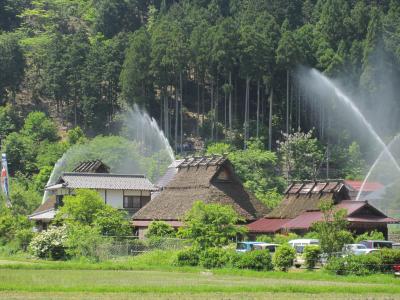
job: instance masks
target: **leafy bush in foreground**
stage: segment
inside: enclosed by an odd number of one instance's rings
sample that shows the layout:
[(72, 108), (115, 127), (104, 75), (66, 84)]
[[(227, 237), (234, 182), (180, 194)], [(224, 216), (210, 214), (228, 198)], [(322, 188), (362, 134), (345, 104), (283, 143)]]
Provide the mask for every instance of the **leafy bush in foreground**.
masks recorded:
[(65, 250), (65, 244), (67, 237), (67, 229), (65, 225), (61, 227), (51, 227), (47, 230), (40, 233), (35, 237), (31, 240), (29, 247), (31, 253), (35, 256), (41, 258), (51, 258), (56, 260), (59, 259), (64, 259), (66, 255)]
[(209, 248), (200, 253), (200, 263), (203, 267), (208, 268), (218, 268), (226, 266), (229, 262), (230, 261), (230, 257), (229, 252), (224, 249), (218, 248)]
[(294, 249), (288, 245), (280, 245), (282, 246), (278, 247), (273, 257), (273, 264), (276, 269), (280, 271), (286, 271), (293, 265), (293, 261), (295, 258), (296, 254), (295, 249)]
[(200, 258), (198, 249), (192, 247), (192, 248), (183, 249), (177, 253), (177, 257), (175, 263), (175, 264), (179, 266), (196, 266), (199, 264), (199, 260)]
[(314, 268), (319, 259), (319, 257), (321, 254), (321, 249), (319, 246), (315, 245), (310, 245), (305, 247), (303, 255), (304, 255), (305, 262), (307, 269), (308, 269), (310, 270)]
[(344, 257), (337, 257), (339, 258), (332, 257), (329, 261), (325, 268), (325, 269), (334, 274), (339, 275), (356, 275), (361, 276), (379, 272), (380, 270), (381, 260), (377, 256), (368, 254), (366, 255), (352, 255)]
[(237, 259), (233, 264), (235, 267), (243, 269), (266, 270), (272, 270), (273, 268), (271, 255), (270, 255), (269, 251), (265, 250), (253, 250), (255, 251), (251, 251), (239, 254)]
[(381, 265), (381, 271), (384, 272), (390, 272), (392, 269), (394, 264), (400, 264), (400, 250), (394, 249), (387, 249), (383, 248), (385, 249), (380, 249), (380, 251), (370, 254), (380, 259)]

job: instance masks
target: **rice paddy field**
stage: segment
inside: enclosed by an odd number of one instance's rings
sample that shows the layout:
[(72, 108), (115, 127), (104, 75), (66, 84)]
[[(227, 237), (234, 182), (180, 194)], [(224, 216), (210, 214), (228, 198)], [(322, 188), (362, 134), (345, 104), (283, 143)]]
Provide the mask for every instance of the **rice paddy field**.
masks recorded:
[(146, 255), (139, 259), (122, 259), (118, 261), (110, 261), (98, 263), (37, 261), (30, 259), (0, 259), (0, 299), (7, 299), (267, 299), (400, 299), (400, 278), (395, 278), (391, 275), (375, 275), (360, 277), (351, 276), (343, 277), (328, 274), (322, 271), (293, 270), (287, 273), (277, 272), (260, 272), (245, 270), (222, 269), (208, 270), (200, 268), (186, 268), (176, 267), (162, 263), (163, 259), (167, 261), (169, 257), (165, 254), (158, 254)]

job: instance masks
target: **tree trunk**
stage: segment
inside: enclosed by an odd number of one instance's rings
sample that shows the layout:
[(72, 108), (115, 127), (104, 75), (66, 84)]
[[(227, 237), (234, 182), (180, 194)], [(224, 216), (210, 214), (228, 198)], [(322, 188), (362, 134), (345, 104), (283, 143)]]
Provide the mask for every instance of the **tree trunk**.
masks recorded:
[(245, 102), (245, 110), (244, 129), (244, 149), (248, 148), (247, 147), (248, 134), (249, 110), (249, 95), (250, 83), (250, 79), (248, 76), (246, 79), (246, 83)]
[(211, 86), (211, 102), (210, 106), (211, 118), (211, 139), (213, 142), (214, 138), (214, 110), (213, 112), (214, 104), (214, 83), (212, 79)]
[(178, 89), (176, 84), (175, 91), (175, 114), (174, 139), (175, 152), (177, 153), (178, 147), (178, 120), (179, 114)]
[(232, 128), (232, 72), (229, 72), (229, 83), (230, 87), (229, 94), (229, 129), (231, 132)]
[(258, 79), (257, 84), (257, 107), (256, 124), (256, 136), (258, 139), (259, 135), (259, 125), (260, 103), (260, 82)]
[(289, 69), (287, 69), (286, 76), (287, 82), (286, 91), (287, 89), (286, 102), (286, 134), (289, 134)]
[(301, 92), (301, 90), (299, 86), (298, 89), (298, 109), (297, 107), (298, 113), (298, 132), (302, 131), (301, 130), (301, 94), (300, 96)]
[(165, 133), (167, 138), (169, 138), (169, 118), (168, 113), (169, 115), (168, 108), (168, 98), (166, 90), (166, 88), (164, 88), (163, 98), (164, 106), (164, 127)]
[(273, 107), (273, 87), (271, 87), (271, 89), (269, 99), (269, 135), (268, 148), (271, 152), (272, 148), (272, 125)]
[(215, 140), (218, 141), (218, 112), (219, 94), (219, 85), (218, 78), (217, 76), (216, 87), (216, 97), (215, 101), (214, 116), (215, 116), (214, 120), (215, 136)]
[(182, 70), (180, 73), (180, 141), (181, 153), (183, 150), (183, 87), (182, 74)]
[(200, 111), (200, 80), (198, 72), (196, 75), (197, 79), (197, 114), (196, 131), (196, 136), (199, 136), (199, 129)]

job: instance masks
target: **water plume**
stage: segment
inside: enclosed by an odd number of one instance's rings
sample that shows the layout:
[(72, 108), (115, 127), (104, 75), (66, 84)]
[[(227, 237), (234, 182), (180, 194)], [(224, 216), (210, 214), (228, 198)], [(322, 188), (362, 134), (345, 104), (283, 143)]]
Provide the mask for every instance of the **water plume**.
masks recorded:
[[(63, 172), (72, 171), (77, 164), (82, 161), (99, 159), (109, 166), (112, 173), (121, 174), (145, 174), (150, 180), (154, 182), (163, 174), (170, 163), (175, 160), (173, 151), (168, 141), (163, 132), (159, 127), (155, 119), (150, 117), (146, 112), (134, 106), (132, 110), (124, 113), (120, 116), (122, 123), (121, 131), (119, 136), (98, 136), (91, 140), (83, 144), (78, 144), (73, 146), (57, 161), (47, 182), (47, 186), (54, 184)], [(45, 191), (42, 202), (46, 201), (49, 194)]]

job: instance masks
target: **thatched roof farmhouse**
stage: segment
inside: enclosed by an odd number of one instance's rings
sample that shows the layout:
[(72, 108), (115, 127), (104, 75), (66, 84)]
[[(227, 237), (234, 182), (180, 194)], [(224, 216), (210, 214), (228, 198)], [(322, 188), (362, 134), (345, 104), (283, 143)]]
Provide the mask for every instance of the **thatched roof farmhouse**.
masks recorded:
[(163, 220), (174, 224), (178, 227), (186, 212), (191, 209), (195, 201), (201, 200), (205, 203), (217, 203), (231, 206), (246, 222), (253, 221), (267, 213), (266, 207), (243, 187), (242, 183), (235, 173), (232, 164), (226, 157), (218, 156), (212, 156), (208, 157), (193, 157), (182, 160), (179, 164), (175, 164), (176, 171), (168, 173), (176, 173), (165, 185), (156, 197), (153, 197), (149, 203), (133, 215), (133, 225), (139, 229), (139, 235), (144, 233), (140, 231), (145, 229), (150, 222), (154, 220)]
[(387, 225), (400, 222), (398, 220), (388, 217), (382, 212), (366, 201), (361, 200), (357, 201), (353, 200), (353, 190), (349, 189), (345, 181), (341, 180), (335, 180), (333, 181), (310, 181), (294, 182), (290, 184), (285, 192), (285, 196), (282, 202), (273, 210), (264, 217), (248, 225), (248, 228), (251, 235), (264, 234), (269, 234), (292, 231), (300, 234), (304, 234), (312, 228), (313, 223), (323, 220), (323, 214), (320, 210), (320, 206), (321, 202), (326, 201), (332, 202), (337, 209), (343, 209), (347, 212), (346, 217), (349, 224), (349, 230), (358, 234), (368, 231), (375, 230), (381, 231), (386, 237), (388, 233)]

